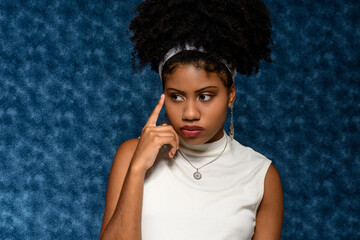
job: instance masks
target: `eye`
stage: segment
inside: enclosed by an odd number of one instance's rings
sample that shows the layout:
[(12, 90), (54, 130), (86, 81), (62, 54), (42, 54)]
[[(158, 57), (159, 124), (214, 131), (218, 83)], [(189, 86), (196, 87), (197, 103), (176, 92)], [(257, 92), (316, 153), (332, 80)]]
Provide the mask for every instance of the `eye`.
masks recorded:
[(203, 94), (199, 96), (199, 97), (201, 101), (205, 101), (205, 102), (210, 100), (212, 97), (212, 96), (207, 94)]
[(179, 102), (184, 100), (185, 99), (181, 96), (177, 94), (173, 94), (172, 93), (171, 98), (174, 102)]

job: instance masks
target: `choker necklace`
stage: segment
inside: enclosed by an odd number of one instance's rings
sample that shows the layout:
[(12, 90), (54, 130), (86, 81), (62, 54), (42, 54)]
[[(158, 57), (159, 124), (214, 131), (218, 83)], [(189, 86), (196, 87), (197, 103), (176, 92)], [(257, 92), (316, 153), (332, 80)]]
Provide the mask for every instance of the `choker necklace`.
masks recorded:
[(178, 150), (182, 156), (182, 157), (197, 171), (193, 173), (193, 177), (197, 180), (200, 180), (202, 178), (202, 174), (199, 172), (199, 168), (200, 169), (210, 164), (211, 163), (212, 163), (218, 159), (222, 154), (225, 150), (227, 146), (227, 138), (225, 144), (224, 148), (220, 154), (214, 159), (200, 167), (195, 167), (187, 158), (180, 150), (180, 149)]

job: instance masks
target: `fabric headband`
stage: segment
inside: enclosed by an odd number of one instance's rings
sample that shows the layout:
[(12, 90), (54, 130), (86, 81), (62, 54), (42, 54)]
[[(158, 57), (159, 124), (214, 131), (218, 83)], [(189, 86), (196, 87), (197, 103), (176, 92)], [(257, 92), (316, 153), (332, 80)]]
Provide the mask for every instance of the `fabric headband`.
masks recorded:
[[(178, 53), (182, 51), (190, 50), (194, 50), (200, 52), (206, 53), (206, 52), (202, 47), (198, 48), (195, 47), (187, 44), (186, 43), (185, 47), (175, 47), (171, 49), (165, 54), (164, 58), (159, 64), (159, 70), (158, 68), (160, 78), (162, 82), (162, 73), (163, 67), (168, 60)], [(236, 73), (236, 69), (231, 70), (228, 63), (223, 59), (219, 60), (221, 61), (230, 73), (232, 77), (233, 81), (234, 80)]]

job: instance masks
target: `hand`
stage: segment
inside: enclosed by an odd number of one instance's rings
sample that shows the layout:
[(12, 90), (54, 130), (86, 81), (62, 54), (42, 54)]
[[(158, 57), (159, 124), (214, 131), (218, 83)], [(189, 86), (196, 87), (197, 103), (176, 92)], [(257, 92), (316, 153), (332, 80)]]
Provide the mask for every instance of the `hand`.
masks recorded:
[(164, 124), (160, 126), (155, 126), (160, 112), (164, 104), (165, 95), (162, 94), (157, 105), (155, 107), (142, 131), (139, 141), (132, 160), (132, 165), (140, 168), (146, 171), (153, 165), (161, 147), (165, 144), (170, 144), (169, 157), (172, 158), (175, 154), (179, 146), (179, 137), (171, 125)]

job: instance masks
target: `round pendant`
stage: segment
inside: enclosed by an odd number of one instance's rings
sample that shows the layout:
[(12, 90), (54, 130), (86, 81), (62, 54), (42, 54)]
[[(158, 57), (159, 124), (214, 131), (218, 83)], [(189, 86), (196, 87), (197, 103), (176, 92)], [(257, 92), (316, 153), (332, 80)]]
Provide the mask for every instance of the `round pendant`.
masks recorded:
[(200, 180), (202, 177), (201, 173), (197, 171), (195, 172), (194, 172), (193, 176), (195, 179)]

